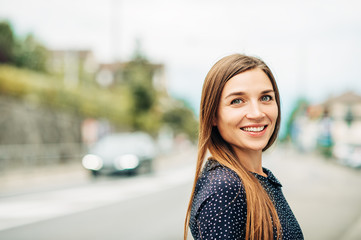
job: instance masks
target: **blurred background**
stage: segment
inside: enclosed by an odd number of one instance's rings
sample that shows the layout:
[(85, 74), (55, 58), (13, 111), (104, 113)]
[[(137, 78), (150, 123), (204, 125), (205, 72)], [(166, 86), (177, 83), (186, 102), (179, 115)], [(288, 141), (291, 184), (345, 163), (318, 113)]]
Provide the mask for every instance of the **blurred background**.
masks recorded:
[(155, 0), (61, 0), (48, 1), (0, 0), (0, 239), (182, 239), (183, 224), (195, 167), (198, 114), (202, 83), (209, 69), (221, 57), (234, 53), (243, 53), (260, 57), (270, 66), (276, 78), (281, 93), (282, 125), (278, 143), (265, 156), (264, 165), (270, 168), (283, 184), (283, 190), (300, 223), (306, 239), (361, 239), (361, 105), (361, 4), (355, 0), (337, 1), (277, 1)]

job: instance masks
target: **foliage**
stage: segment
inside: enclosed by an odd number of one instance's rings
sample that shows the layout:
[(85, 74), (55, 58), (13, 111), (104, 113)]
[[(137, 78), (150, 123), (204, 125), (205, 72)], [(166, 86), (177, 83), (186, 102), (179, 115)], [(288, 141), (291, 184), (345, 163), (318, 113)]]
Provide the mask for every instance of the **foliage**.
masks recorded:
[(132, 120), (132, 128), (135, 130), (141, 130), (156, 134), (160, 127), (160, 123), (159, 114), (156, 107), (158, 103), (158, 92), (154, 89), (152, 81), (153, 72), (154, 70), (152, 65), (148, 63), (145, 58), (137, 58), (127, 63), (122, 71), (122, 83), (129, 93), (132, 100), (131, 110), (129, 113)]
[(37, 41), (31, 34), (27, 35), (24, 39), (19, 38), (15, 38), (14, 34), (10, 25), (8, 22), (0, 22), (0, 63), (5, 63), (17, 66), (22, 68), (26, 68), (31, 69), (37, 71), (46, 71), (46, 64), (47, 56), (48, 52), (46, 48)]
[(174, 102), (173, 107), (164, 112), (163, 117), (163, 122), (170, 126), (175, 132), (176, 133), (185, 133), (189, 136), (191, 140), (195, 141), (197, 138), (198, 130), (197, 132), (198, 126), (198, 122), (196, 119), (194, 114), (190, 108), (186, 107), (183, 103), (178, 100), (173, 100)]
[(305, 99), (302, 98), (298, 99), (286, 123), (286, 132), (284, 136), (281, 140), (282, 141), (290, 140), (292, 132), (292, 127), (294, 122), (299, 115), (305, 112), (308, 105), (308, 101)]
[(18, 42), (15, 49), (14, 57), (15, 57), (14, 61), (15, 65), (22, 68), (26, 68), (31, 69), (37, 71), (41, 71), (45, 72), (46, 70), (46, 65), (48, 52), (46, 48), (42, 46), (31, 34), (26, 37), (24, 41), (18, 41)]
[[(155, 136), (163, 125), (168, 125), (177, 133), (186, 133), (192, 140), (196, 140), (197, 122), (192, 111), (182, 102), (171, 98), (164, 90), (154, 89), (153, 77), (158, 66), (148, 62), (140, 50), (139, 44), (131, 61), (123, 64), (114, 74), (120, 78), (111, 88), (105, 89), (101, 88), (95, 84), (80, 84), (71, 88), (65, 85), (63, 80), (52, 75), (46, 74), (46, 66), (48, 59), (48, 50), (30, 34), (23, 39), (15, 38), (9, 22), (0, 22), (0, 65), (0, 87), (0, 94), (16, 97), (32, 103), (45, 105), (53, 108), (67, 110), (84, 117), (105, 118), (124, 129), (145, 131)], [(89, 77), (90, 81), (94, 81), (95, 75)]]
[(50, 75), (38, 73), (30, 70), (21, 69), (8, 65), (0, 65), (0, 94), (16, 97), (32, 103), (44, 105), (52, 108), (64, 110), (84, 117), (105, 118), (123, 129), (136, 130), (141, 130), (156, 135), (161, 126), (165, 124), (171, 127), (175, 133), (185, 133), (189, 136), (191, 140), (195, 140), (197, 135), (197, 122), (193, 112), (180, 101), (167, 97), (162, 96), (168, 104), (166, 107), (160, 105), (159, 95), (145, 91), (145, 88), (135, 94), (129, 85), (118, 86), (111, 89), (104, 89), (88, 86), (84, 86), (76, 88), (68, 88), (64, 85), (63, 81)]
[(4, 63), (13, 61), (13, 55), (15, 43), (15, 41), (12, 30), (8, 22), (0, 22), (0, 63)]
[(0, 65), (0, 94), (16, 97), (35, 104), (41, 104), (46, 106), (71, 112), (78, 115), (86, 117), (107, 118), (116, 125), (129, 126), (131, 121), (127, 114), (130, 108), (129, 96), (125, 90), (121, 88), (117, 88), (110, 91), (92, 87), (83, 88), (66, 88), (61, 80), (45, 74), (41, 74), (28, 70), (23, 70), (7, 65)]

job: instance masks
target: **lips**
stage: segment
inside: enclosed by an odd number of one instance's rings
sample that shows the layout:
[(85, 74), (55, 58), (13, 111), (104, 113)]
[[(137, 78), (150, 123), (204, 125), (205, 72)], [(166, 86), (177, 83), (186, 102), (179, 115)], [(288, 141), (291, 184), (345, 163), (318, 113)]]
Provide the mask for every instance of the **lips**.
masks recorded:
[(264, 126), (251, 126), (239, 128), (242, 130), (246, 132), (262, 132), (266, 127), (267, 129), (267, 125), (262, 125)]

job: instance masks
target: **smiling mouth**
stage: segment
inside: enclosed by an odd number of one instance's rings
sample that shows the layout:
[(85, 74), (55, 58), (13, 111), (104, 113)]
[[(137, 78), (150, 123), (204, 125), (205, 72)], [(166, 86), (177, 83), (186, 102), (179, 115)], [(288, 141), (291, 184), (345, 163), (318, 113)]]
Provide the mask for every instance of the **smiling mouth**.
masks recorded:
[(268, 125), (263, 125), (265, 126), (255, 127), (249, 127), (239, 128), (242, 130), (248, 132), (260, 132), (264, 130), (267, 126)]

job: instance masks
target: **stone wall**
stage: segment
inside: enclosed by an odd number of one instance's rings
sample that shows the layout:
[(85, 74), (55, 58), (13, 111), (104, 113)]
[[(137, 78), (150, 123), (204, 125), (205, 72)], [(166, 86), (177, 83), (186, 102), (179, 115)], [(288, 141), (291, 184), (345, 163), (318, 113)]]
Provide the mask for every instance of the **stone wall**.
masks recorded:
[(8, 97), (0, 96), (0, 170), (22, 166), (32, 166), (62, 163), (72, 161), (78, 161), (84, 150), (81, 140), (81, 127), (82, 119), (69, 113), (56, 110), (42, 106), (31, 104), (29, 102)]

